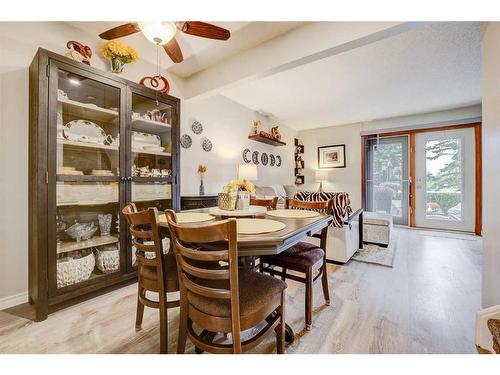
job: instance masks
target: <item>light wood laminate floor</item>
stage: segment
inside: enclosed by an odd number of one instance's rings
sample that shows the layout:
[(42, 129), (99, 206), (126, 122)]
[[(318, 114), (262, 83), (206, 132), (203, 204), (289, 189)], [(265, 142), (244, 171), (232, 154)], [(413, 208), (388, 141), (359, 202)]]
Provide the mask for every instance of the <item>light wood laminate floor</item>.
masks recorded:
[[(315, 285), (313, 327), (309, 333), (303, 330), (304, 286), (291, 281), (287, 290), (287, 321), (296, 331), (296, 341), (286, 348), (287, 353), (474, 353), (474, 321), (476, 311), (480, 308), (481, 242), (477, 237), (404, 229), (397, 230), (397, 251), (393, 268), (351, 261), (345, 266), (329, 265), (329, 282), (332, 305), (328, 307), (323, 305), (320, 282)], [(156, 311), (146, 308), (142, 330), (137, 332), (134, 328), (137, 289), (134, 284), (51, 314), (44, 322), (35, 323), (22, 317), (26, 306), (0, 311), (0, 353), (157, 353), (159, 349), (158, 316)], [(175, 352), (177, 334), (178, 309), (169, 310), (170, 351)], [(274, 352), (274, 336), (253, 350), (258, 353)], [(188, 341), (187, 352), (193, 353), (193, 348)]]

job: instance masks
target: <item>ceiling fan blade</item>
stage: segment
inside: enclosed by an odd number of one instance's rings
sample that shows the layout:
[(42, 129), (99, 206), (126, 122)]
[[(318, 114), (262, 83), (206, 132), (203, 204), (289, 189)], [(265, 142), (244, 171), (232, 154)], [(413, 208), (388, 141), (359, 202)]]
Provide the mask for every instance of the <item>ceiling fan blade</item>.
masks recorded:
[(163, 45), (163, 48), (174, 63), (179, 63), (183, 61), (183, 55), (178, 43), (175, 37), (174, 37), (167, 43)]
[(226, 29), (208, 23), (196, 21), (187, 21), (181, 26), (181, 31), (187, 34), (212, 39), (222, 40), (226, 40), (230, 38), (230, 31)]
[(130, 35), (136, 33), (140, 31), (138, 24), (134, 22), (135, 23), (128, 23), (115, 27), (104, 32), (100, 34), (99, 35), (100, 38), (108, 40), (114, 39)]

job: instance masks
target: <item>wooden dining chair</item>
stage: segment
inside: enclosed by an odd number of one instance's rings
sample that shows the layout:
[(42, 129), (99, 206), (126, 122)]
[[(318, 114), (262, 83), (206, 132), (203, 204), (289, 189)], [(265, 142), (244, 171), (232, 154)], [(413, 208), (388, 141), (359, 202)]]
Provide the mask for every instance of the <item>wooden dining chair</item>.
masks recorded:
[[(236, 219), (230, 219), (206, 225), (193, 227), (178, 225), (174, 211), (166, 209), (165, 213), (171, 231), (172, 241), (178, 264), (180, 284), (180, 316), (178, 346), (177, 353), (184, 353), (187, 336), (196, 347), (211, 353), (242, 353), (255, 347), (269, 334), (276, 329), (278, 353), (284, 353), (285, 327), (285, 295), (286, 283), (276, 278), (246, 269), (238, 269), (237, 240)], [(206, 342), (202, 335), (195, 332), (193, 323), (203, 331), (226, 333), (232, 333), (232, 344)], [(266, 326), (252, 337), (242, 341), (241, 332), (257, 326), (265, 320)], [(227, 264), (216, 269), (203, 265), (215, 261)], [(211, 250), (207, 248), (217, 243), (224, 249)]]
[[(180, 300), (167, 301), (167, 293), (179, 291), (179, 286), (175, 255), (173, 251), (164, 252), (158, 226), (158, 213), (156, 208), (151, 208), (138, 212), (134, 203), (129, 203), (123, 208), (122, 212), (129, 226), (133, 243), (136, 248), (136, 255), (138, 267), (138, 292), (136, 322), (136, 330), (141, 329), (144, 311), (144, 306), (159, 309), (160, 317), (160, 353), (168, 353), (168, 319), (167, 309), (179, 306)], [(158, 293), (158, 301), (152, 300), (147, 296), (147, 292)]]
[(277, 205), (278, 201), (278, 196), (271, 198), (251, 198), (250, 201), (250, 205), (256, 206), (260, 206), (265, 207), (269, 210), (276, 210)]
[[(260, 256), (260, 272), (267, 272), (274, 276), (281, 276), (281, 280), (291, 279), (306, 284), (305, 303), (305, 317), (306, 329), (310, 331), (312, 324), (312, 314), (313, 284), (317, 279), (321, 277), (324, 297), (326, 305), (330, 304), (326, 263), (326, 247), (328, 226), (321, 231), (320, 240), (320, 246), (315, 245), (307, 242), (301, 242), (293, 246), (278, 255)], [(309, 202), (292, 199), (288, 203), (289, 209), (302, 209), (318, 211), (322, 213), (331, 214), (333, 201)], [(303, 278), (287, 271), (290, 270), (304, 274)], [(276, 270), (274, 267), (280, 267), (281, 271)]]

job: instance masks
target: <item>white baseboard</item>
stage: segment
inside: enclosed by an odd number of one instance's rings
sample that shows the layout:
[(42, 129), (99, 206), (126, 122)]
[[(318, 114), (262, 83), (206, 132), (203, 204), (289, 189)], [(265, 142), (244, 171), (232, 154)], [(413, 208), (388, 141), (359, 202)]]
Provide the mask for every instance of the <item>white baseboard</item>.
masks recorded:
[(0, 310), (6, 309), (14, 306), (28, 302), (29, 298), (28, 296), (28, 292), (24, 292), (17, 294), (0, 298)]
[(487, 327), (487, 320), (493, 318), (500, 319), (500, 305), (490, 307), (481, 310), (476, 313), (476, 345), (493, 353), (492, 342), (492, 337), (491, 333)]

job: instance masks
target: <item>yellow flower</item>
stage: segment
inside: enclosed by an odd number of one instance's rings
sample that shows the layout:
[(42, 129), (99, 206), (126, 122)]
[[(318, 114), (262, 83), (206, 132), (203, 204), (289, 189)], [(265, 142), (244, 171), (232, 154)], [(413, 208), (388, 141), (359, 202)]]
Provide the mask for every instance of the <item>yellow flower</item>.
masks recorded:
[(119, 58), (125, 63), (129, 63), (137, 61), (139, 57), (137, 51), (119, 40), (115, 39), (108, 42), (102, 44), (100, 49), (101, 53), (106, 59), (110, 60), (114, 58)]

